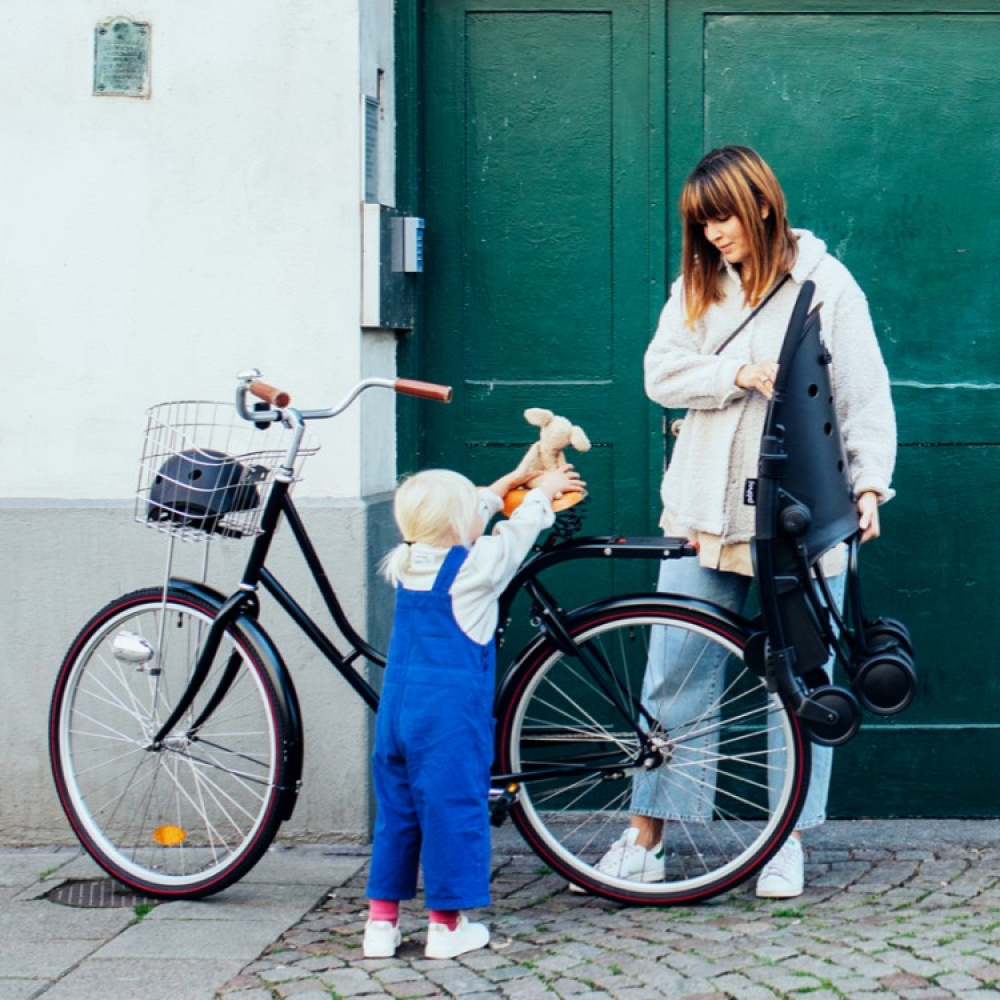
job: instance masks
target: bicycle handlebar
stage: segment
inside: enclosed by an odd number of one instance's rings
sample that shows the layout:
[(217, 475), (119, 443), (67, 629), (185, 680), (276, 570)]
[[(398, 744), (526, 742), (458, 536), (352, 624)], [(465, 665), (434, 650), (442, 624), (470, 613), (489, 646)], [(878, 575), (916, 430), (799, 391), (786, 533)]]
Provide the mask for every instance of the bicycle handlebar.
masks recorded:
[[(375, 387), (392, 389), (396, 393), (449, 403), (452, 398), (453, 391), (451, 386), (403, 378), (367, 378), (355, 385), (345, 398), (329, 409), (307, 410), (294, 410), (289, 408), (291, 397), (289, 393), (261, 381), (259, 370), (253, 369), (238, 376), (239, 383), (236, 398), (237, 411), (243, 419), (255, 422), (284, 421), (299, 427), (305, 420), (329, 418), (343, 412), (364, 390)], [(246, 405), (247, 392), (276, 408), (264, 413), (249, 410)]]
[(393, 386), (395, 392), (406, 395), (437, 400), (446, 403), (451, 402), (453, 391), (452, 387), (433, 383), (407, 379), (397, 378)]
[[(451, 402), (453, 391), (452, 387), (444, 385), (409, 379), (397, 378), (392, 385), (393, 390), (400, 394), (436, 400), (446, 403)], [(287, 407), (291, 401), (290, 394), (256, 379), (248, 387), (249, 391), (258, 398), (280, 409)]]
[(251, 394), (264, 401), (278, 408), (284, 408), (290, 405), (291, 398), (289, 393), (278, 389), (262, 381), (256, 380), (250, 383), (248, 387)]

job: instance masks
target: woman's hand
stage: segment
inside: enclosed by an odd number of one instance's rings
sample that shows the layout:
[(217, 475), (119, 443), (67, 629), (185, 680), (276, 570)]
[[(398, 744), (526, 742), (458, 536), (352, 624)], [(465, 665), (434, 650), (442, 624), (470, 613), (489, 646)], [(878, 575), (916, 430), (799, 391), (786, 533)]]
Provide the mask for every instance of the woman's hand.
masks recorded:
[(744, 364), (738, 371), (735, 378), (735, 384), (739, 387), (749, 391), (757, 391), (766, 399), (771, 400), (773, 393), (773, 386), (778, 370), (777, 362), (772, 359), (766, 359), (760, 362)]
[(865, 542), (880, 536), (880, 527), (878, 507), (878, 494), (873, 491), (865, 491), (857, 498), (857, 508), (859, 512), (859, 527), (862, 532), (861, 541)]

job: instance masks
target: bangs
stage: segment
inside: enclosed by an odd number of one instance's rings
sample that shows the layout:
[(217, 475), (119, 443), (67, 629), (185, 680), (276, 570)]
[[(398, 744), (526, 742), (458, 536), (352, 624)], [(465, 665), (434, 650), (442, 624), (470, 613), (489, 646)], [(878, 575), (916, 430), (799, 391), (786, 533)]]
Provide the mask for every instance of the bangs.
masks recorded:
[(720, 182), (721, 178), (706, 173), (691, 179), (682, 192), (680, 208), (685, 221), (690, 224), (700, 226), (711, 220), (723, 219), (739, 214), (737, 199), (733, 191)]

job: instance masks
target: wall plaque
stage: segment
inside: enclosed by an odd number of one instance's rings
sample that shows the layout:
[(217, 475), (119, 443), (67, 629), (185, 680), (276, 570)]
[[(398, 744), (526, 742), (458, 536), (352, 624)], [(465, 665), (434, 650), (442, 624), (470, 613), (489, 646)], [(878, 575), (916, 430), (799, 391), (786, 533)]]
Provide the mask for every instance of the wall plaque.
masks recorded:
[(126, 18), (111, 18), (95, 26), (94, 59), (94, 94), (98, 96), (123, 96), (148, 99), (150, 91), (149, 66), (150, 23), (134, 21)]

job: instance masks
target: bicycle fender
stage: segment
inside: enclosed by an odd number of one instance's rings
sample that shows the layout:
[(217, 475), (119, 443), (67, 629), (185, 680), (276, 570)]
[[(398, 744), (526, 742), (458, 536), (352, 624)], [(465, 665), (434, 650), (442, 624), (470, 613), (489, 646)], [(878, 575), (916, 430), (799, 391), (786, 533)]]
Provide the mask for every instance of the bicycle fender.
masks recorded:
[[(283, 748), (287, 770), (287, 783), (282, 792), (280, 808), (283, 822), (291, 817), (298, 797), (304, 754), (302, 720), (298, 698), (290, 673), (273, 641), (256, 619), (248, 616), (240, 616), (235, 621), (248, 635), (261, 659), (277, 694), (278, 707), (288, 737)], [(200, 581), (171, 577), (170, 587), (193, 596), (220, 609), (228, 599), (226, 595)]]
[[(577, 623), (609, 609), (621, 610), (655, 603), (669, 607), (682, 615), (686, 613), (695, 618), (708, 619), (732, 634), (734, 639), (742, 645), (747, 641), (752, 631), (746, 619), (718, 605), (688, 596), (666, 592), (638, 593), (606, 598), (579, 607), (565, 614), (564, 623), (571, 633)], [(512, 686), (527, 663), (531, 662), (542, 645), (552, 641), (544, 631), (540, 631), (517, 655), (500, 680), (495, 703), (497, 707), (504, 703)]]

